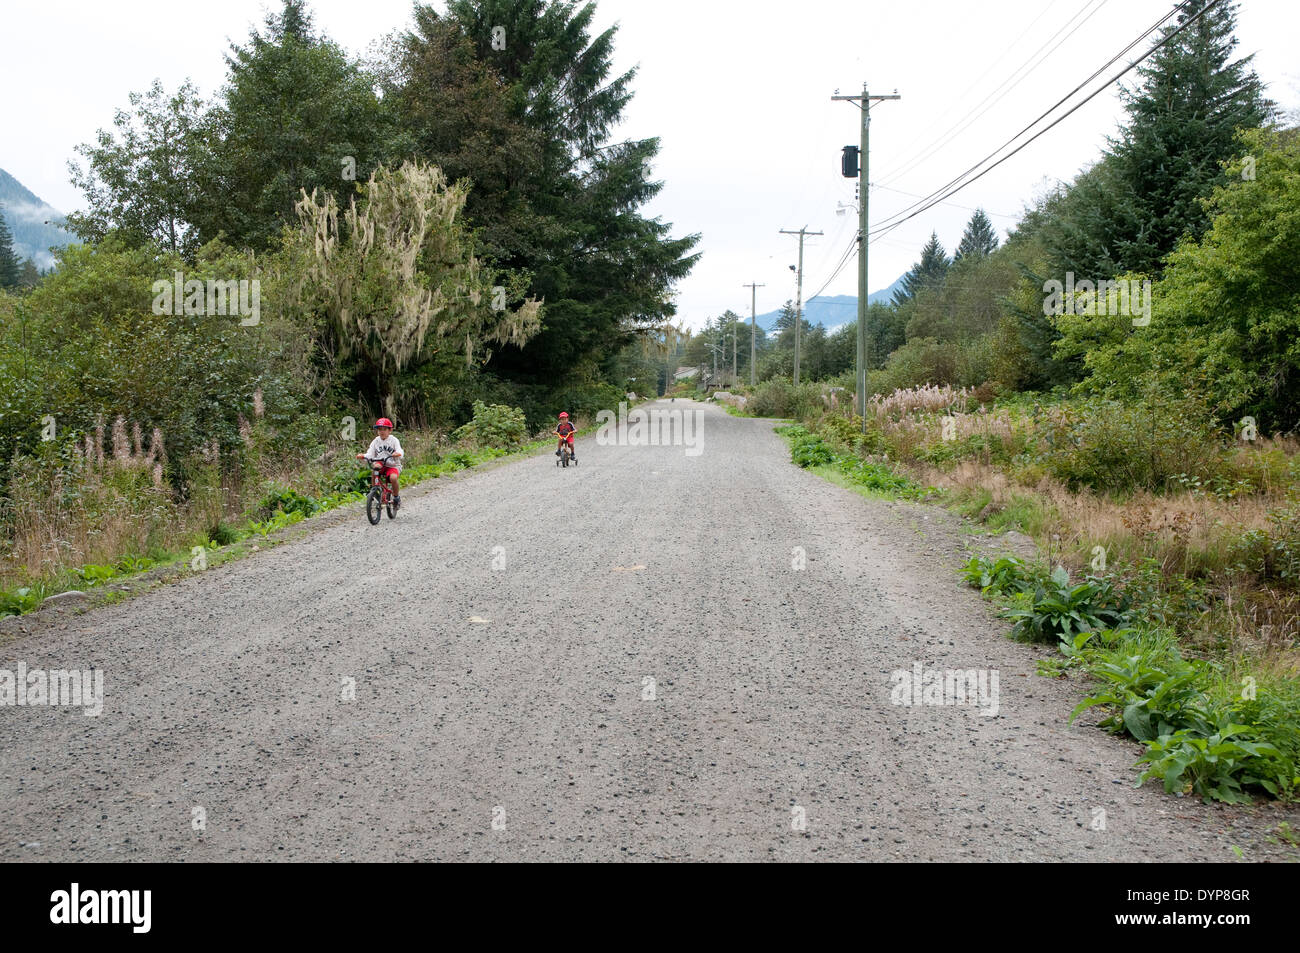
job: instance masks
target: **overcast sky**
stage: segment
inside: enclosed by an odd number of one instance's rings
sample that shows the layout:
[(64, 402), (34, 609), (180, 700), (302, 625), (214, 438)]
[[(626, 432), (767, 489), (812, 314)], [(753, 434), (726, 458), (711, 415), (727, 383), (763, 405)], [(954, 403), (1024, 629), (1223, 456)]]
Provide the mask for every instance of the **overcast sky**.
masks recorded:
[[(666, 184), (647, 212), (673, 224), (673, 234), (700, 233), (703, 258), (678, 290), (679, 318), (693, 328), (729, 307), (748, 316), (751, 292), (741, 285), (756, 280), (760, 313), (794, 297), (797, 239), (778, 232), (805, 226), (826, 236), (808, 239), (805, 255), (805, 298), (822, 287), (851, 240), (857, 214), (835, 215), (837, 202), (853, 201), (853, 181), (839, 176), (840, 147), (858, 141), (857, 108), (829, 99), (836, 90), (901, 94), (872, 108), (870, 217), (873, 224), (931, 192), (988, 154), (1118, 52), (1173, 6), (1172, 0), (889, 0), (802, 0), (770, 4), (753, 0), (598, 0), (596, 22), (600, 30), (617, 23), (616, 67), (640, 66), (620, 138), (660, 137), (656, 177)], [(113, 112), (159, 77), (170, 92), (189, 77), (210, 97), (225, 80), (224, 51), (280, 4), (257, 0), (126, 0), (122, 2), (42, 0), (6, 8), (7, 43), (0, 73), (6, 93), (0, 165), (60, 212), (84, 207), (65, 169), (75, 147), (112, 123)], [(1113, 87), (953, 199), (907, 222), (870, 246), (870, 290), (884, 288), (910, 266), (933, 229), (951, 253), (974, 206), (983, 207), (1003, 234), (1027, 202), (1056, 179), (1068, 179), (1097, 156), (1122, 116)], [(1292, 0), (1245, 0), (1239, 14), (1239, 55), (1251, 54), (1272, 98), (1290, 113), (1300, 108), (1300, 6)], [(410, 20), (410, 0), (313, 0), (316, 27), (357, 55)], [(856, 266), (851, 260), (824, 294), (856, 294)]]

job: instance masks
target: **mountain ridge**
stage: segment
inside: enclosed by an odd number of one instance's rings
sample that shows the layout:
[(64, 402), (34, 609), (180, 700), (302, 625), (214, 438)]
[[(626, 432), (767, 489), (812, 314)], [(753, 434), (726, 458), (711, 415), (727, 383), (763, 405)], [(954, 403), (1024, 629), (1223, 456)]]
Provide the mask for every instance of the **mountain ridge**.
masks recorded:
[(5, 170), (0, 167), (0, 213), (13, 236), (13, 252), (20, 258), (31, 258), (39, 269), (51, 268), (56, 263), (49, 247), (61, 247), (76, 241), (76, 237), (60, 227), (67, 219), (59, 211), (41, 199)]
[[(814, 326), (822, 326), (829, 332), (844, 324), (854, 322), (857, 317), (857, 295), (844, 295), (826, 296), (822, 295), (808, 300), (803, 304), (804, 320)], [(891, 301), (894, 293), (901, 286), (904, 276), (900, 275), (892, 284), (868, 295), (868, 304), (879, 302), (887, 304)], [(766, 331), (770, 333), (775, 326), (781, 312), (780, 308), (756, 315), (756, 323)]]

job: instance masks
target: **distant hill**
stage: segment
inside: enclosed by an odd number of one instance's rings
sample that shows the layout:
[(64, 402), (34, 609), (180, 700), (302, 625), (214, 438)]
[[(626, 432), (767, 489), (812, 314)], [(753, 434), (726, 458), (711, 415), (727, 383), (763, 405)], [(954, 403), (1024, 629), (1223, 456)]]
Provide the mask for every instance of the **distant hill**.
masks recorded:
[[(39, 268), (49, 268), (55, 263), (49, 247), (61, 247), (77, 240), (74, 236), (57, 226), (65, 221), (64, 216), (29, 190), (4, 170), (0, 168), (0, 212), (13, 235), (14, 252), (21, 258), (31, 258)], [(58, 224), (46, 225), (46, 221)]]
[[(830, 331), (857, 318), (857, 297), (853, 295), (838, 295), (836, 296), (820, 296), (804, 302), (804, 318), (810, 325), (823, 327)], [(871, 293), (868, 297), (868, 303), (880, 302), (888, 305), (894, 293), (900, 286), (904, 276), (901, 276), (886, 288)], [(775, 326), (780, 314), (780, 309), (757, 315), (756, 323), (769, 333)]]
[(886, 288), (869, 294), (868, 299), (868, 303), (880, 302), (886, 304), (890, 303), (895, 292), (902, 288), (904, 279), (906, 274), (900, 276)]

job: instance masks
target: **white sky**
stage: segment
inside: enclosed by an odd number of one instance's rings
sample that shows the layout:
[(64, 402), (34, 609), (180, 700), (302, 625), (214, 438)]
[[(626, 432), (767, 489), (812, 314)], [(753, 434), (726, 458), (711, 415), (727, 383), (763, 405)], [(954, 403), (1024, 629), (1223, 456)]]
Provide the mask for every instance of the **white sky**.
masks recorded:
[[(620, 70), (640, 64), (620, 138), (661, 137), (655, 176), (667, 184), (647, 210), (673, 224), (673, 235), (701, 232), (703, 258), (678, 290), (679, 318), (693, 328), (729, 307), (747, 316), (751, 292), (741, 284), (757, 280), (759, 313), (793, 297), (797, 239), (777, 232), (806, 226), (827, 236), (807, 239), (804, 297), (821, 288), (852, 236), (856, 215), (835, 216), (836, 203), (853, 199), (853, 181), (839, 176), (840, 147), (858, 141), (858, 110), (850, 103), (830, 101), (832, 92), (857, 93), (867, 79), (873, 92), (898, 92), (904, 97), (872, 108), (870, 217), (873, 224), (930, 192), (985, 156), (1105, 62), (1172, 7), (1172, 0), (913, 0), (800, 0), (796, 4), (744, 0), (598, 0), (596, 26), (620, 25), (614, 61)], [(224, 51), (280, 4), (263, 0), (128, 0), (118, 3), (43, 0), (7, 8), (8, 41), (0, 70), (5, 106), (0, 165), (61, 212), (84, 207), (65, 170), (75, 147), (111, 125), (113, 112), (158, 77), (170, 92), (189, 77), (210, 97), (225, 79)], [(1113, 90), (1098, 97), (953, 200), (915, 218), (870, 247), (870, 290), (884, 288), (911, 265), (933, 228), (951, 253), (972, 208), (982, 205), (1001, 232), (1049, 181), (1069, 178), (1097, 156), (1122, 114)], [(1290, 0), (1245, 0), (1239, 12), (1239, 56), (1255, 52), (1255, 68), (1285, 111), (1300, 109), (1300, 74), (1294, 49), (1300, 36), (1300, 6)], [(316, 27), (356, 54), (410, 21), (410, 0), (313, 0)], [(856, 266), (851, 261), (824, 294), (856, 294)]]

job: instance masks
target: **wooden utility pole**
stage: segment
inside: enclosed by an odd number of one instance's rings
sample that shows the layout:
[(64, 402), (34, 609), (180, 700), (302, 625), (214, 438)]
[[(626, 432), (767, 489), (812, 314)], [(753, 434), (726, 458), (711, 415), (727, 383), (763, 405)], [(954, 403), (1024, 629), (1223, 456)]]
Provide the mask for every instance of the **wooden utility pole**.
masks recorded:
[(873, 101), (901, 99), (896, 91), (889, 95), (869, 95), (865, 81), (861, 95), (834, 95), (831, 99), (857, 102), (861, 111), (859, 189), (859, 229), (858, 240), (859, 250), (857, 347), (856, 364), (857, 413), (861, 416), (862, 433), (866, 433), (866, 376), (868, 359), (866, 334), (868, 285), (868, 207), (869, 185), (868, 175), (870, 106)]
[(788, 230), (779, 230), (783, 234), (799, 235), (799, 253), (797, 275), (797, 300), (795, 330), (793, 374), (793, 384), (798, 385), (799, 381), (800, 359), (800, 334), (802, 319), (802, 283), (804, 235), (823, 235), (823, 232), (809, 232), (805, 226), (796, 232)]
[(763, 284), (759, 284), (751, 283), (743, 286), (751, 287), (751, 365), (750, 384), (752, 388), (755, 385), (756, 381), (756, 288), (766, 286)]

